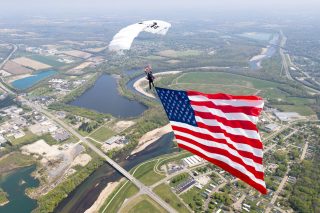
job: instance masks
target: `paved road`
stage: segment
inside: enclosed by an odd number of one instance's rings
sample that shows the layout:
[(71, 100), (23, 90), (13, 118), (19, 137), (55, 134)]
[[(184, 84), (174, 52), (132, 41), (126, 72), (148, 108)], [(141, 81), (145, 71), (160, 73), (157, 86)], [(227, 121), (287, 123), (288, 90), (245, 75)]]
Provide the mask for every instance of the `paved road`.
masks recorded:
[(289, 68), (287, 60), (286, 55), (284, 52), (284, 47), (286, 43), (287, 39), (287, 36), (286, 38), (282, 31), (280, 32), (281, 36), (280, 48), (279, 50), (282, 60), (282, 68), (284, 69), (286, 77), (290, 80), (294, 80), (290, 74)]
[[(82, 136), (77, 132), (70, 126), (63, 121), (61, 120), (51, 113), (43, 108), (39, 105), (33, 103), (23, 97), (20, 96), (19, 99), (25, 104), (31, 108), (45, 115), (50, 119), (56, 123), (60, 125), (67, 130), (72, 134), (78, 138), (79, 138), (81, 142), (85, 144), (91, 149), (95, 152), (101, 157), (103, 158), (113, 167), (125, 177), (129, 180), (139, 188), (141, 193), (149, 195), (150, 197), (165, 209), (169, 212), (176, 212), (173, 208), (164, 201), (157, 195), (148, 187), (143, 184), (138, 180), (131, 175), (131, 174), (110, 158), (106, 155), (99, 149), (89, 142), (86, 138)], [(13, 95), (17, 95), (12, 91), (4, 86), (1, 78), (0, 84), (0, 88), (1, 88), (9, 93)], [(9, 60), (11, 56), (6, 59), (7, 60)], [(11, 55), (14, 53), (10, 54)]]
[(148, 187), (143, 184), (138, 180), (135, 178), (127, 171), (114, 161), (106, 155), (99, 149), (89, 142), (86, 138), (82, 136), (77, 132), (70, 126), (49, 112), (38, 105), (36, 105), (23, 98), (23, 102), (31, 108), (36, 110), (44, 114), (52, 120), (59, 124), (75, 136), (80, 139), (80, 141), (87, 145), (87, 146), (95, 152), (101, 157), (105, 159), (108, 163), (124, 176), (134, 184), (140, 189), (141, 193), (146, 194), (148, 195), (165, 209), (170, 212), (176, 212), (173, 208), (164, 201), (157, 195)]
[(11, 44), (13, 47), (13, 49), (6, 59), (0, 64), (0, 70), (1, 70), (7, 61), (10, 60), (10, 59), (14, 53), (15, 53), (18, 48), (15, 44)]
[(269, 205), (266, 209), (265, 213), (269, 213), (271, 210), (280, 193), (285, 185), (286, 181), (287, 183), (288, 178), (288, 174), (290, 170), (288, 167), (284, 177), (283, 178), (277, 190), (274, 194)]

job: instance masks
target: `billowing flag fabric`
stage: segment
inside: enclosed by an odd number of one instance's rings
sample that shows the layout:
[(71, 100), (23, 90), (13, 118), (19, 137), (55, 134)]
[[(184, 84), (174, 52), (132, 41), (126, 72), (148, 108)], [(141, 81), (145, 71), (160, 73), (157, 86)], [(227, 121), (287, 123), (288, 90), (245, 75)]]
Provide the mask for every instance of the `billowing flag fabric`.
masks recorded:
[(256, 125), (259, 116), (263, 108), (264, 102), (259, 96), (237, 96), (225, 94), (206, 94), (194, 91), (180, 91), (160, 88), (156, 88), (156, 90), (168, 117), (178, 143), (179, 147), (189, 151), (216, 165), (242, 180), (264, 194), (267, 193), (266, 186), (264, 180), (263, 157), (263, 146)]

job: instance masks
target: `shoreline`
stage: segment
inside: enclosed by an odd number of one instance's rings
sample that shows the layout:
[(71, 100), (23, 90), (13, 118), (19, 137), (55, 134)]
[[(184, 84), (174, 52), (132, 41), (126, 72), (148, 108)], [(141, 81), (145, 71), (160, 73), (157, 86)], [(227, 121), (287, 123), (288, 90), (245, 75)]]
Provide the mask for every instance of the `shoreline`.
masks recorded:
[[(145, 148), (151, 144), (156, 141), (164, 135), (172, 131), (171, 126), (170, 124), (165, 125), (165, 126), (157, 128), (145, 134), (140, 138), (138, 146), (129, 154), (133, 155), (144, 150)], [(90, 208), (85, 211), (85, 213), (97, 213), (103, 205), (104, 203), (122, 181), (125, 178), (121, 178), (119, 181), (113, 182), (108, 183), (106, 187), (102, 190), (97, 199)]]
[(100, 209), (108, 198), (118, 186), (122, 181), (125, 178), (121, 178), (119, 181), (113, 182), (108, 183), (106, 187), (102, 190), (99, 196), (92, 206), (83, 213), (95, 213), (99, 212)]
[(166, 126), (160, 127), (149, 132), (148, 132), (141, 137), (137, 146), (130, 154), (131, 155), (133, 155), (144, 150), (147, 146), (151, 145), (151, 144), (159, 139), (164, 135), (169, 133), (173, 130), (172, 129), (170, 124), (167, 124)]
[[(152, 98), (156, 98), (155, 97), (154, 95), (149, 93), (143, 89), (142, 84), (145, 82), (147, 82), (147, 79), (144, 77), (143, 77), (139, 79), (133, 84), (134, 89), (145, 96)], [(163, 72), (155, 73), (154, 76), (158, 76), (172, 74), (177, 74), (183, 72), (181, 71), (166, 71), (168, 72)]]
[(4, 206), (10, 202), (9, 199), (8, 201), (1, 203), (0, 202), (0, 207)]

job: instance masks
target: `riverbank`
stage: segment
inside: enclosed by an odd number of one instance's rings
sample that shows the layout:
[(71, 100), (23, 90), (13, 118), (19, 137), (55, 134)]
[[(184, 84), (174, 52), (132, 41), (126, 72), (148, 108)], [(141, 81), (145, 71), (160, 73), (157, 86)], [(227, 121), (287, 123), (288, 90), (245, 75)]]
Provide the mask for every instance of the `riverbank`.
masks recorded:
[[(134, 83), (133, 87), (136, 88), (134, 89), (145, 96), (152, 98), (156, 98), (155, 97), (154, 95), (150, 93), (145, 90), (144, 91), (143, 84), (146, 84), (148, 82), (146, 78), (144, 77), (143, 77), (139, 79)], [(168, 71), (166, 72), (155, 73), (154, 75), (155, 77), (163, 75), (173, 74), (177, 74), (183, 72), (181, 71)]]
[(28, 156), (24, 155), (19, 152), (14, 152), (10, 153), (1, 157), (0, 160), (0, 176), (1, 176), (14, 171), (21, 168), (33, 165), (34, 163), (35, 165), (35, 160), (30, 156)]
[(133, 155), (144, 150), (147, 146), (151, 145), (151, 144), (159, 139), (164, 135), (170, 133), (172, 130), (170, 124), (168, 124), (164, 126), (153, 130), (147, 133), (141, 137), (138, 144), (135, 149), (131, 152), (131, 155)]
[(2, 190), (4, 189), (0, 188), (0, 207), (5, 205), (9, 203), (9, 201), (7, 197), (8, 196), (6, 192)]
[(102, 207), (105, 201), (112, 193), (118, 186), (124, 178), (123, 178), (118, 181), (114, 182), (111, 182), (107, 184), (107, 185), (100, 194), (96, 201), (94, 203), (90, 208), (85, 211), (85, 213), (97, 213), (101, 207)]

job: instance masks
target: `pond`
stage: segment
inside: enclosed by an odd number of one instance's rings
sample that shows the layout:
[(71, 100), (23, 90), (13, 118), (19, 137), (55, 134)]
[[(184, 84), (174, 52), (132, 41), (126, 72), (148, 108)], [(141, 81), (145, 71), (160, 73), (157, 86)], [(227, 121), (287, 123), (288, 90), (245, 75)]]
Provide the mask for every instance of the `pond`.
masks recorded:
[(117, 79), (110, 75), (103, 75), (95, 82), (94, 86), (89, 89), (75, 100), (69, 103), (71, 105), (89, 109), (92, 110), (103, 113), (110, 114), (116, 117), (123, 118), (136, 117), (143, 113), (147, 108), (147, 107), (138, 101), (130, 100), (119, 93), (118, 88)]
[(1, 207), (0, 208), (0, 212), (11, 212), (28, 213), (37, 207), (37, 201), (32, 199), (28, 197), (25, 193), (26, 188), (35, 187), (39, 186), (39, 181), (31, 176), (31, 173), (36, 169), (35, 165), (27, 167), (21, 168), (7, 174), (0, 176), (0, 186), (8, 195), (9, 203)]
[(44, 79), (53, 75), (58, 71), (51, 70), (47, 70), (47, 71), (40, 72), (31, 76), (16, 80), (11, 83), (11, 85), (15, 88), (20, 90), (24, 90), (29, 88), (33, 86), (37, 83)]

